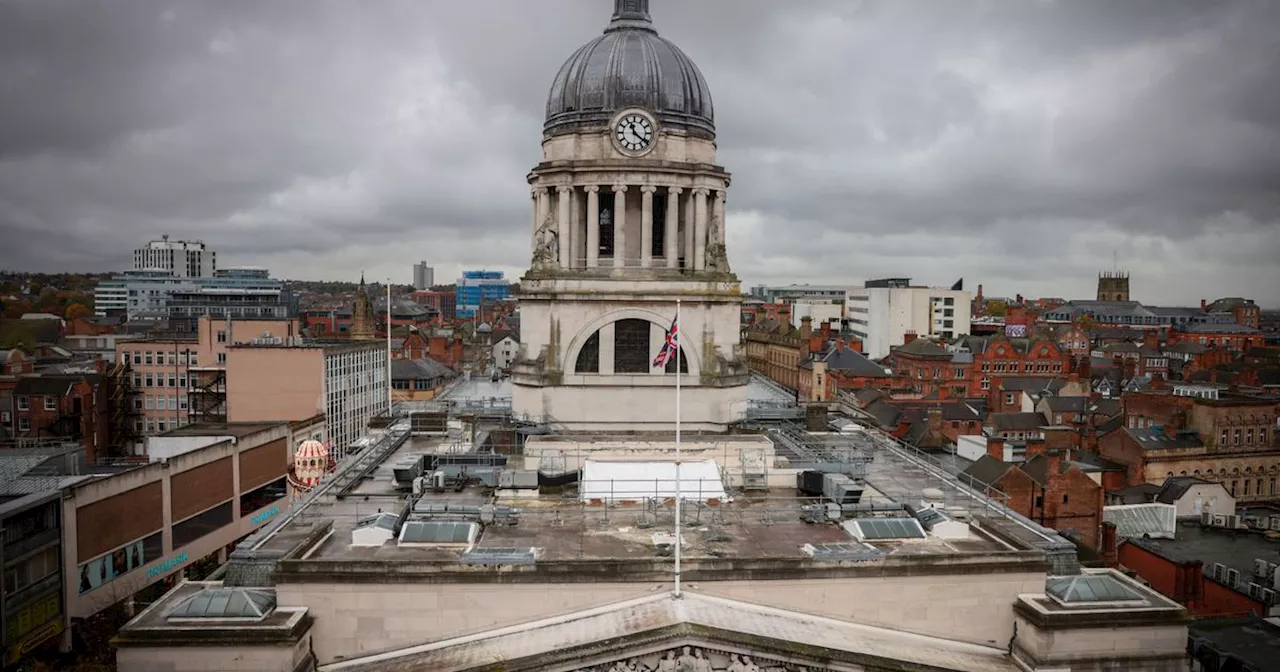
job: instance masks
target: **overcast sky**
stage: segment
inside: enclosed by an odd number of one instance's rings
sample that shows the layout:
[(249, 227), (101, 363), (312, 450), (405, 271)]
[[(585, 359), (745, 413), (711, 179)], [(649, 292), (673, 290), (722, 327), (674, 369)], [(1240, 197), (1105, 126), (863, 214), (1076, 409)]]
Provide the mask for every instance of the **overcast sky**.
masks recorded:
[[(720, 163), (733, 173), (726, 225), (731, 264), (745, 283), (857, 283), (872, 276), (909, 276), (925, 284), (984, 283), (988, 295), (1092, 297), (1096, 271), (1118, 265), (1132, 272), (1134, 299), (1162, 305), (1240, 294), (1276, 307), (1280, 298), (1280, 2), (1082, 1), (651, 0), (656, 27), (700, 64), (715, 99)], [(0, 6), (0, 268), (38, 271), (127, 269), (133, 248), (161, 234), (206, 240), (218, 251), (220, 265), (263, 265), (280, 277), (303, 279), (411, 278), (412, 262), (427, 259), (443, 283), (465, 268), (496, 268), (518, 277), (529, 262), (528, 170), (537, 162), (546, 95), (556, 70), (575, 48), (599, 34), (613, 9), (610, 0), (128, 1), (5, 0)]]

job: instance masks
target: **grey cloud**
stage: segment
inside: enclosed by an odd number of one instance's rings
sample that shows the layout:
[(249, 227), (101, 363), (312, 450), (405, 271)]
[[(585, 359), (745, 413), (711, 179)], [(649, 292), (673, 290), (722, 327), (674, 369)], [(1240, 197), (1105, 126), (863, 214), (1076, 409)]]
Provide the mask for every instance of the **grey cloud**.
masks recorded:
[[(701, 65), (716, 99), (720, 160), (734, 175), (729, 214), (731, 260), (747, 282), (850, 282), (877, 274), (912, 275), (942, 285), (962, 275), (994, 292), (1087, 296), (1095, 269), (1110, 266), (1113, 251), (1132, 270), (1144, 301), (1193, 303), (1202, 294), (1243, 294), (1276, 305), (1280, 277), (1280, 97), (1271, 81), (1280, 61), (1280, 7), (1265, 0), (1213, 3), (1186, 1), (891, 2), (836, 0), (652, 0), (657, 27)], [(434, 0), (224, 2), (17, 0), (0, 9), (0, 267), (104, 269), (126, 265), (132, 247), (160, 233), (205, 239), (222, 252), (222, 263), (257, 263), (287, 277), (353, 277), (361, 271), (406, 278), (411, 261), (429, 259), (443, 278), (472, 265), (519, 272), (528, 261), (529, 199), (524, 175), (536, 161), (545, 94), (562, 60), (604, 27), (608, 0), (458, 2)]]

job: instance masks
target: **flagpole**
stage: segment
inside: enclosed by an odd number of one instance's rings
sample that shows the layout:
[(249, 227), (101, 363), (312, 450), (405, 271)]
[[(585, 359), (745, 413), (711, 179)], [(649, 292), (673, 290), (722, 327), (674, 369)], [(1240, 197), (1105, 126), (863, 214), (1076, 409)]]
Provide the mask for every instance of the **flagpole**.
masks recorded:
[(681, 356), (681, 337), (682, 327), (679, 322), (681, 302), (678, 298), (676, 302), (675, 327), (675, 352), (671, 354), (675, 358), (676, 378), (675, 439), (676, 461), (675, 544), (675, 549), (674, 553), (675, 563), (674, 597), (681, 598), (681, 563), (682, 541), (682, 520), (681, 443), (681, 386), (682, 372), (680, 366)]

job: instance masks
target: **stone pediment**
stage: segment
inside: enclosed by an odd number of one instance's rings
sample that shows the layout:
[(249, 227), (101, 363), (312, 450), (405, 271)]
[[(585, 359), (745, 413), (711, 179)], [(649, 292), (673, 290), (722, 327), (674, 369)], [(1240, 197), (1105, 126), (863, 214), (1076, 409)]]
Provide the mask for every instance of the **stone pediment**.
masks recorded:
[(857, 624), (687, 592), (679, 599), (664, 593), (550, 619), (320, 666), (321, 672), (811, 672), (876, 670), (921, 671), (1018, 670), (1005, 650)]

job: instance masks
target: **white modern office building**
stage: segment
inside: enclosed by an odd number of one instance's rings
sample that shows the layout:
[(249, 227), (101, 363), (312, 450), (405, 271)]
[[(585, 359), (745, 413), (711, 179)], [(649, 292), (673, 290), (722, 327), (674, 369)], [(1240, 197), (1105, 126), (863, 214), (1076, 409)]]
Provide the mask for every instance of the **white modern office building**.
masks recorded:
[(907, 277), (867, 281), (864, 287), (847, 291), (845, 312), (850, 329), (862, 339), (865, 354), (872, 358), (880, 358), (889, 354), (891, 348), (903, 344), (905, 335), (912, 332), (921, 337), (939, 337), (948, 339), (970, 333), (971, 299), (968, 290), (912, 285)]
[(164, 235), (161, 240), (150, 242), (134, 251), (134, 271), (151, 270), (167, 271), (174, 276), (182, 278), (211, 277), (217, 269), (216, 253), (202, 241), (170, 240), (168, 235)]

